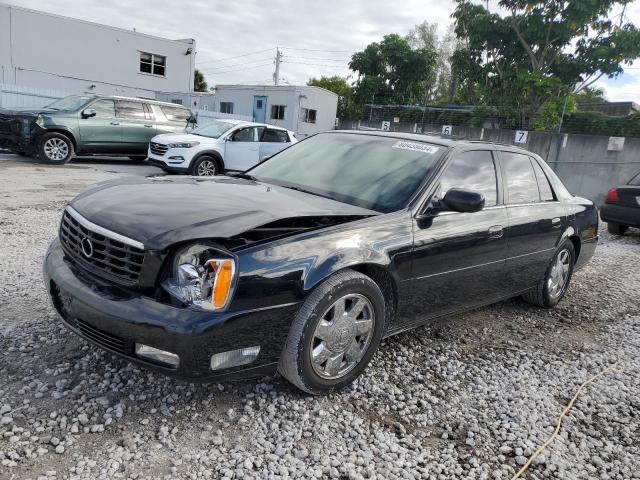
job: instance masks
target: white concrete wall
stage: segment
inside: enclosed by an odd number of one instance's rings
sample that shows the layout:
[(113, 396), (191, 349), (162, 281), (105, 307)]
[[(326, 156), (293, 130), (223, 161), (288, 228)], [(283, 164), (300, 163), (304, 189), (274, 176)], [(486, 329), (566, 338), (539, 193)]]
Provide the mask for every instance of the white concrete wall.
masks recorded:
[[(155, 98), (155, 91), (191, 91), (193, 83), (195, 45), (151, 36), (107, 26), (7, 5), (0, 3), (0, 83), (14, 84), (28, 87), (69, 91), (77, 93), (90, 92)], [(140, 51), (166, 56), (166, 72), (164, 77), (141, 73), (139, 69)], [(184, 55), (190, 46), (193, 50), (192, 55)]]
[[(215, 110), (219, 112), (221, 102), (234, 102), (234, 114), (253, 116), (254, 96), (267, 96), (266, 113), (266, 123), (283, 127), (293, 131), (301, 138), (313, 134), (334, 129), (338, 96), (328, 91), (319, 88), (303, 86), (250, 86), (218, 85), (216, 89)], [(315, 124), (302, 122), (301, 108), (317, 109), (317, 118)], [(285, 118), (281, 120), (271, 119), (271, 105), (285, 105)]]

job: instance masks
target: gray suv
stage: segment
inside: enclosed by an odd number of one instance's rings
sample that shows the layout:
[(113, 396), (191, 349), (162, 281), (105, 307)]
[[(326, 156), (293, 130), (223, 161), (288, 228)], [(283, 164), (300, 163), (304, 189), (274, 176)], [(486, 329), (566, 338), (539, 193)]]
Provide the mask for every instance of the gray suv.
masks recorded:
[(184, 132), (186, 127), (195, 125), (195, 119), (188, 108), (175, 104), (135, 98), (89, 95), (75, 95), (58, 100), (41, 109), (13, 111), (0, 110), (0, 146), (22, 155), (36, 156), (49, 163), (64, 164), (76, 155), (103, 155), (126, 156), (136, 161), (144, 161), (150, 139), (158, 134)]

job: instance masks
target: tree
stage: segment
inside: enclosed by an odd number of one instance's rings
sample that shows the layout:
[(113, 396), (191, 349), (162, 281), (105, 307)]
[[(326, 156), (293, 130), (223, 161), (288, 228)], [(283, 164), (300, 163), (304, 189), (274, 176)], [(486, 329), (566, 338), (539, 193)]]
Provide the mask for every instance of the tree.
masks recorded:
[(336, 75), (337, 76), (327, 77), (323, 76), (318, 79), (312, 77), (307, 83), (307, 85), (320, 87), (333, 92), (339, 95), (337, 114), (337, 118), (348, 119), (354, 119), (361, 116), (361, 110), (356, 104), (353, 99), (353, 91), (351, 86), (346, 79)]
[(601, 103), (606, 102), (605, 92), (602, 88), (592, 87), (587, 87), (573, 97), (578, 105), (582, 104)]
[[(470, 91), (472, 87), (485, 103), (497, 106), (502, 113), (517, 118), (520, 124), (531, 123), (543, 105), (583, 91), (604, 76), (614, 78), (623, 73), (623, 65), (631, 64), (640, 54), (640, 31), (625, 18), (625, 7), (634, 0), (502, 0), (498, 3), (508, 14), (504, 16), (489, 13), (483, 6), (474, 4), (471, 0), (457, 0), (457, 6), (454, 14), (456, 33), (463, 41), (463, 47), (456, 52), (454, 70), (472, 75), (464, 80), (467, 84), (463, 90)], [(612, 15), (613, 9), (621, 9), (620, 15)]]
[(408, 41), (396, 34), (391, 34), (383, 37), (382, 43), (375, 42), (368, 45), (363, 51), (355, 53), (352, 57), (349, 67), (359, 75), (355, 84), (354, 95), (356, 102), (361, 105), (366, 103), (403, 104), (423, 104), (428, 81), (435, 65), (436, 53), (433, 49), (421, 48), (412, 49)]
[(203, 74), (198, 69), (194, 69), (194, 91), (197, 92), (207, 92), (208, 90), (208, 85), (205, 79)]
[(415, 25), (406, 38), (412, 48), (417, 49), (423, 48), (432, 51), (436, 52), (436, 59), (435, 66), (432, 72), (426, 80), (427, 88), (427, 102), (451, 103), (452, 99), (450, 95), (452, 79), (452, 67), (451, 63), (453, 54), (460, 45), (454, 31), (454, 26), (450, 25), (445, 35), (441, 37), (437, 34), (438, 24), (425, 21), (420, 24)]

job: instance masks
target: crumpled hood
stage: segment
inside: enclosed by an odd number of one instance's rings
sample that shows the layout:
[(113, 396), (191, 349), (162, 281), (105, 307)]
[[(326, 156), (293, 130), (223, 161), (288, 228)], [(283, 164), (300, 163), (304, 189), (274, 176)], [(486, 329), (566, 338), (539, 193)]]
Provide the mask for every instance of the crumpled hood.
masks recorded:
[(351, 216), (358, 217), (378, 214), (370, 210), (282, 187), (234, 177), (221, 177), (207, 178), (168, 176), (164, 177), (130, 177), (96, 184), (75, 198), (70, 205), (84, 217), (95, 224), (143, 243), (147, 249), (160, 250), (179, 242), (195, 239), (214, 238), (226, 239), (274, 221), (289, 218), (312, 216)]

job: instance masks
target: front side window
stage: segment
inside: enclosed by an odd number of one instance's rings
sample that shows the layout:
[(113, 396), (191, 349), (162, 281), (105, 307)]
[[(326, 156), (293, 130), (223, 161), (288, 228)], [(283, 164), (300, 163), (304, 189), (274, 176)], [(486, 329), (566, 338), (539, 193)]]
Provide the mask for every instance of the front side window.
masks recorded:
[(165, 76), (166, 58), (165, 56), (150, 53), (146, 52), (140, 52), (140, 73), (146, 73), (161, 76)]
[(541, 201), (546, 202), (553, 201), (557, 200), (554, 195), (553, 190), (547, 177), (543, 170), (536, 160), (531, 159), (534, 169), (538, 183)]
[(508, 203), (512, 204), (535, 203), (540, 201), (540, 196), (535, 173), (532, 166), (530, 158), (526, 155), (509, 152), (501, 152), (507, 181), (508, 197)]
[(115, 117), (115, 105), (113, 100), (109, 99), (101, 99), (91, 104), (88, 108), (93, 108), (96, 112), (96, 118), (102, 118)]
[(271, 108), (271, 119), (282, 120), (284, 119), (285, 111), (285, 105), (272, 105)]
[(245, 128), (241, 129), (234, 133), (233, 132), (232, 141), (237, 142), (256, 142), (256, 130), (254, 126), (249, 128)]
[(346, 203), (385, 213), (405, 208), (423, 184), (425, 179), (446, 148), (435, 144), (402, 140), (380, 136), (343, 133), (323, 133), (308, 138), (291, 146), (268, 160), (248, 171), (249, 174), (264, 182), (298, 189)]
[(286, 143), (289, 141), (287, 132), (283, 130), (271, 129), (266, 129), (262, 136), (262, 142), (279, 143)]
[(142, 103), (130, 101), (117, 101), (116, 106), (116, 113), (118, 117), (126, 118), (139, 119), (145, 119), (146, 117), (145, 111)]
[(455, 188), (468, 190), (484, 194), (485, 199), (485, 206), (495, 206), (497, 203), (497, 179), (495, 166), (491, 151), (468, 151), (457, 156), (449, 165), (441, 177), (438, 198), (442, 199), (448, 190)]
[(233, 109), (234, 105), (233, 102), (221, 102), (220, 105), (220, 112), (223, 113), (229, 114), (233, 114)]
[(316, 123), (316, 120), (317, 110), (304, 108), (303, 110), (302, 108), (302, 117), (303, 122), (310, 123)]
[(636, 186), (640, 186), (640, 173), (637, 175), (629, 181), (628, 185)]

